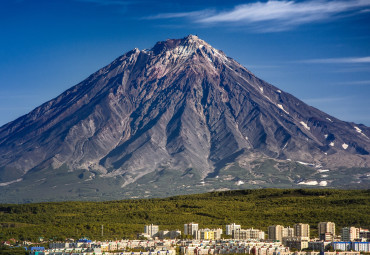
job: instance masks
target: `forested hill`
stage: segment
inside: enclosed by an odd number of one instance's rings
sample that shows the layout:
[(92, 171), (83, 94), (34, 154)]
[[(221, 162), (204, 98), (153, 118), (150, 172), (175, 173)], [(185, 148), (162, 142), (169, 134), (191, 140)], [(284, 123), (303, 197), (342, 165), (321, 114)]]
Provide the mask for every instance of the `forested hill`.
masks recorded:
[[(218, 192), (194, 195), (179, 196), (162, 199), (144, 199), (101, 202), (73, 202), (22, 204), (0, 204), (0, 240), (6, 240), (10, 238), (25, 240), (36, 240), (41, 236), (47, 239), (63, 240), (67, 237), (76, 238), (86, 236), (92, 239), (107, 239), (136, 238), (136, 233), (143, 232), (145, 224), (158, 224), (160, 229), (179, 229), (183, 232), (183, 224), (193, 221), (199, 223), (200, 228), (225, 227), (225, 224), (235, 222), (241, 224), (243, 229), (253, 227), (267, 231), (268, 225), (279, 224), (290, 227), (299, 222), (311, 224), (311, 234), (316, 235), (317, 223), (321, 221), (332, 221), (336, 223), (338, 234), (342, 226), (354, 226), (366, 228), (370, 228), (370, 190), (335, 190), (313, 189), (261, 189), (259, 190), (245, 190)], [(101, 225), (104, 225), (104, 237), (101, 236)]]

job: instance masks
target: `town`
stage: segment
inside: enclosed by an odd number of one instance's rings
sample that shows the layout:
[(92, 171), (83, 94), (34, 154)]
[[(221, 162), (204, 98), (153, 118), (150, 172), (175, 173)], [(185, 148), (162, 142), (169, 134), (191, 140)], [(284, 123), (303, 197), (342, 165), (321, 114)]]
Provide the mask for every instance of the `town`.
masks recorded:
[[(243, 254), (266, 255), (355, 255), (370, 252), (370, 230), (350, 226), (342, 228), (337, 236), (335, 222), (320, 222), (317, 226), (318, 237), (310, 237), (310, 224), (298, 223), (287, 227), (280, 225), (273, 225), (268, 227), (268, 233), (255, 228), (242, 229), (240, 224), (232, 223), (225, 226), (225, 234), (222, 228), (213, 229), (205, 228), (200, 228), (198, 223), (191, 222), (184, 225), (184, 231), (176, 230), (160, 230), (158, 225), (151, 224), (144, 227), (144, 232), (138, 235), (138, 240), (93, 241), (86, 238), (75, 240), (70, 239), (65, 242), (50, 242), (47, 249), (42, 246), (33, 246), (28, 249), (31, 255), (99, 255), (103, 254), (132, 255), (173, 255), (177, 254), (190, 255), (215, 254)], [(23, 242), (22, 246), (31, 246), (31, 243)]]

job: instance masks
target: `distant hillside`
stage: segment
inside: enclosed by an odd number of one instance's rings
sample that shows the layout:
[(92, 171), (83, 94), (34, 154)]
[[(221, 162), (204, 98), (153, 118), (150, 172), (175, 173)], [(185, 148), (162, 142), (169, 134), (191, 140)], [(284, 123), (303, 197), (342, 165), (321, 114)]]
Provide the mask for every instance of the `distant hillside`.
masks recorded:
[[(179, 229), (183, 232), (183, 224), (191, 221), (198, 222), (200, 227), (221, 227), (225, 228), (225, 224), (235, 222), (241, 224), (243, 228), (255, 227), (266, 231), (269, 225), (278, 224), (289, 226), (299, 222), (311, 224), (311, 234), (316, 235), (317, 223), (321, 221), (332, 221), (336, 223), (337, 231), (344, 226), (356, 226), (366, 228), (370, 228), (370, 190), (287, 189), (261, 189), (259, 190), (241, 190), (172, 197), (163, 199), (145, 199), (102, 202), (72, 202), (25, 204), (18, 205), (0, 204), (0, 240), (8, 239), (12, 237), (23, 240), (36, 240), (41, 236), (47, 239), (61, 240), (67, 237), (77, 238), (83, 236), (95, 239), (136, 238), (136, 233), (143, 232), (144, 224), (159, 224), (160, 230), (167, 229)], [(101, 225), (104, 225), (104, 236), (101, 238)]]

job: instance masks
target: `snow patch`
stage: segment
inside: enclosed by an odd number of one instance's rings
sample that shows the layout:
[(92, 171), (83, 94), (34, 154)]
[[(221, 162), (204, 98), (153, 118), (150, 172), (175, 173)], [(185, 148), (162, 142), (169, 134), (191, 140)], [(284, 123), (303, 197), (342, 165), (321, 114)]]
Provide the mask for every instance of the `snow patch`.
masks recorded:
[(325, 134), (324, 136), (326, 140), (328, 136), (328, 135), (329, 134)]
[(264, 95), (263, 96), (267, 99), (272, 103), (274, 102), (268, 97), (269, 96)]
[(237, 186), (244, 184), (244, 181), (240, 180), (235, 183)]
[(326, 117), (326, 119), (330, 121), (331, 122), (333, 122), (331, 119)]
[(323, 186), (327, 186), (328, 182), (326, 181), (319, 181), (321, 182), (315, 181), (301, 181), (303, 182), (299, 182), (298, 184), (302, 185), (306, 185), (317, 186), (315, 185)]
[(19, 182), (23, 180), (23, 178), (21, 178), (8, 182), (0, 183), (0, 186), (5, 186), (15, 183)]
[(348, 144), (344, 143), (342, 145), (343, 149), (347, 149), (348, 148)]
[(334, 142), (331, 142), (329, 145), (333, 147), (334, 147)]
[(295, 161), (298, 163), (304, 165), (309, 165), (309, 163), (299, 161)]
[(356, 126), (354, 126), (354, 127), (358, 133), (359, 133), (369, 139), (363, 132), (362, 134), (362, 130)]
[(228, 181), (230, 181), (234, 179), (235, 178), (231, 175), (228, 175), (224, 177), (223, 180)]
[(320, 176), (323, 178), (325, 178), (329, 176), (325, 174), (324, 174)]
[(327, 184), (327, 181), (320, 181), (319, 186), (327, 186), (328, 182)]
[(290, 113), (286, 111), (281, 104), (277, 104), (278, 108), (279, 108), (285, 112), (285, 113), (289, 114)]
[[(211, 52), (222, 60), (223, 60), (224, 64), (226, 62), (230, 62), (230, 61), (226, 56), (222, 54), (216, 49), (212, 49)], [(226, 66), (228, 67), (227, 64)], [(232, 70), (231, 67), (230, 69)]]
[(288, 144), (288, 142), (287, 142), (282, 149), (283, 151), (285, 149)]
[(300, 124), (306, 128), (308, 130), (310, 130), (310, 128), (305, 122), (301, 121)]
[(295, 161), (298, 163), (302, 165), (305, 165), (310, 167), (314, 167), (315, 165), (311, 163), (301, 162), (303, 161)]
[(246, 135), (245, 139), (248, 140), (248, 137)]
[(263, 93), (263, 89), (264, 88), (260, 87), (259, 88), (261, 92), (262, 93)]
[(356, 126), (354, 126), (354, 127), (358, 133), (362, 133), (362, 130)]
[(327, 169), (322, 169), (317, 171), (320, 173), (328, 172), (331, 170)]
[(303, 185), (316, 185), (320, 184), (316, 181), (301, 181), (303, 182), (299, 182), (298, 184)]
[(277, 90), (278, 93), (281, 93), (281, 90)]

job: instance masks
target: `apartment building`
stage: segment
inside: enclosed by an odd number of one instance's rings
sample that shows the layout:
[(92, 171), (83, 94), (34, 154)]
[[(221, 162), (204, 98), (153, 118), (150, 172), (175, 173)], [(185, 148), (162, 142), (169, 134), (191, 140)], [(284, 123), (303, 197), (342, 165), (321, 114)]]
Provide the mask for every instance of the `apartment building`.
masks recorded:
[(242, 240), (264, 240), (265, 238), (265, 232), (258, 229), (254, 229), (252, 228), (250, 229), (238, 229), (233, 231), (232, 237), (233, 239)]
[(238, 225), (234, 223), (230, 223), (232, 224), (226, 225), (226, 233), (224, 234), (228, 235), (232, 235), (233, 231), (236, 230), (241, 229), (241, 225)]
[(159, 229), (158, 225), (154, 225), (153, 224), (149, 225), (146, 225), (144, 228), (144, 233), (152, 238), (156, 236), (159, 231)]
[(294, 228), (291, 228), (290, 226), (285, 228), (283, 228), (282, 237), (294, 237)]
[(299, 237), (310, 237), (310, 228), (309, 224), (298, 223), (293, 226), (294, 232), (294, 236)]
[(283, 233), (283, 231), (284, 227), (280, 225), (273, 225), (268, 227), (268, 238), (269, 240), (282, 241)]
[(334, 241), (333, 240), (335, 236), (335, 223), (331, 222), (320, 222), (318, 225), (318, 232), (320, 240), (330, 241)]
[(198, 231), (199, 225), (198, 227), (198, 223), (196, 223), (190, 222), (192, 223), (184, 224), (184, 234), (187, 235), (192, 235), (194, 238), (196, 235), (196, 231)]
[(207, 229), (200, 229), (196, 231), (195, 239), (200, 240), (217, 240), (221, 239), (222, 231), (222, 229), (221, 228), (215, 229), (211, 229), (205, 228)]
[(293, 248), (300, 250), (307, 248), (308, 248), (309, 238), (307, 237), (283, 237), (283, 243), (286, 247)]
[(355, 227), (343, 227), (341, 233), (341, 240), (345, 242), (352, 241), (353, 241), (360, 238), (360, 229)]

